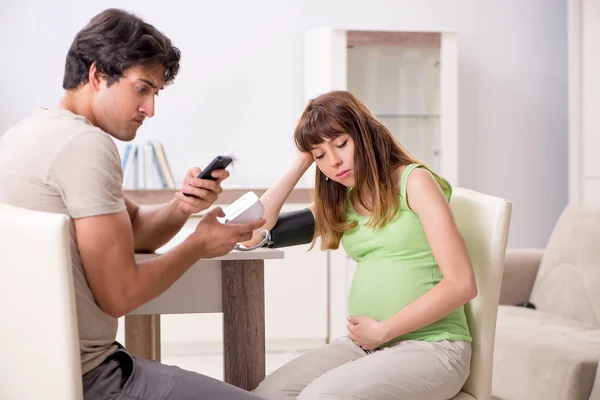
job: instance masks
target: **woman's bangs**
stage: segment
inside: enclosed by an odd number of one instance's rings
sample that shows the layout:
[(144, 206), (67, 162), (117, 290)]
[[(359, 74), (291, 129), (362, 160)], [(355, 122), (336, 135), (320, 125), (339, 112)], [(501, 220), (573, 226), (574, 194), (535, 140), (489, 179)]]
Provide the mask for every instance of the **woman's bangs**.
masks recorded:
[(332, 140), (345, 133), (333, 118), (327, 116), (322, 113), (314, 112), (314, 109), (313, 112), (306, 116), (302, 122), (298, 126), (295, 132), (295, 141), (299, 150), (304, 152), (309, 151), (316, 146), (322, 143), (326, 140)]

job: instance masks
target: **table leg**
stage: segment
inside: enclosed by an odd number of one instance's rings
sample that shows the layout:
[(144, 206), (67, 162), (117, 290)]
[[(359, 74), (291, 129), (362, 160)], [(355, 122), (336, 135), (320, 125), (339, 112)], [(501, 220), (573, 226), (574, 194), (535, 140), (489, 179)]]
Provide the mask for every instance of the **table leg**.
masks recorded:
[(140, 357), (160, 362), (161, 357), (160, 336), (160, 315), (125, 315), (125, 347), (130, 354)]
[(246, 390), (253, 390), (265, 378), (265, 313), (264, 290), (264, 260), (230, 260), (222, 262), (222, 297), (223, 319), (224, 357), (224, 381)]

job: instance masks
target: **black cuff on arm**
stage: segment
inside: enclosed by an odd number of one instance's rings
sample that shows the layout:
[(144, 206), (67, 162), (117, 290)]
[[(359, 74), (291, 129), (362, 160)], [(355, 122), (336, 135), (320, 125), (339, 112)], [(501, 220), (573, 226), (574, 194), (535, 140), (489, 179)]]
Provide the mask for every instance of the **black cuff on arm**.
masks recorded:
[(315, 231), (315, 221), (314, 216), (311, 210), (307, 208), (306, 209), (283, 213), (279, 215), (277, 222), (274, 227), (270, 230), (270, 238), (263, 247), (276, 248), (292, 246), (310, 243), (313, 240)]

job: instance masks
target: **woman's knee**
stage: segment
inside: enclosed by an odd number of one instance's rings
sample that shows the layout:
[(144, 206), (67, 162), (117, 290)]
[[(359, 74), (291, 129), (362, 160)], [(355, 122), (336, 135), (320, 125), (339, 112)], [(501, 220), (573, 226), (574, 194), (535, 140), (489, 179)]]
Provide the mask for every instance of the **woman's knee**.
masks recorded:
[(341, 399), (356, 398), (351, 394), (344, 390), (344, 385), (339, 382), (333, 381), (329, 379), (318, 379), (303, 389), (297, 398), (297, 400), (337, 400)]
[(276, 379), (274, 376), (270, 375), (263, 380), (253, 392), (257, 395), (267, 400), (274, 400), (295, 399), (298, 394), (298, 390), (294, 391), (291, 383), (280, 379)]

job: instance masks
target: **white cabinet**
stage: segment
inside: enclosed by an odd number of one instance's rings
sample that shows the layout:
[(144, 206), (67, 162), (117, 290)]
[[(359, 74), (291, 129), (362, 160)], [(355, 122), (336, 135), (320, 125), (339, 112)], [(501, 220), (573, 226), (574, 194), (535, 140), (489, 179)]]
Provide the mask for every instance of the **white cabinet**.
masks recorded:
[(328, 253), (320, 250), (318, 242), (312, 250), (308, 251), (310, 245), (297, 246), (284, 249), (286, 259), (280, 260), (265, 260), (265, 305), (266, 335), (267, 339), (308, 339), (325, 343), (328, 333), (327, 327), (328, 317), (327, 313)]
[(306, 32), (304, 51), (304, 102), (323, 93), (333, 90), (348, 90), (361, 99), (388, 128), (405, 148), (441, 174), (453, 185), (458, 185), (458, 92), (457, 43), (456, 32), (414, 32), (349, 30), (329, 28), (319, 28)]
[[(328, 273), (329, 253), (320, 250), (320, 242), (317, 242), (312, 250), (308, 251), (311, 245), (296, 246), (282, 249), (285, 253), (285, 258), (281, 260), (265, 260), (265, 302), (266, 334), (267, 340), (307, 339), (315, 343), (325, 343), (328, 335)], [(285, 204), (281, 212), (297, 210), (307, 208), (308, 204)]]
[(600, 148), (600, 113), (597, 108), (600, 103), (600, 47), (597, 42), (600, 35), (600, 0), (569, 0), (569, 25), (568, 29), (569, 45), (569, 202), (576, 204), (587, 204), (600, 205), (600, 158), (597, 153)]

